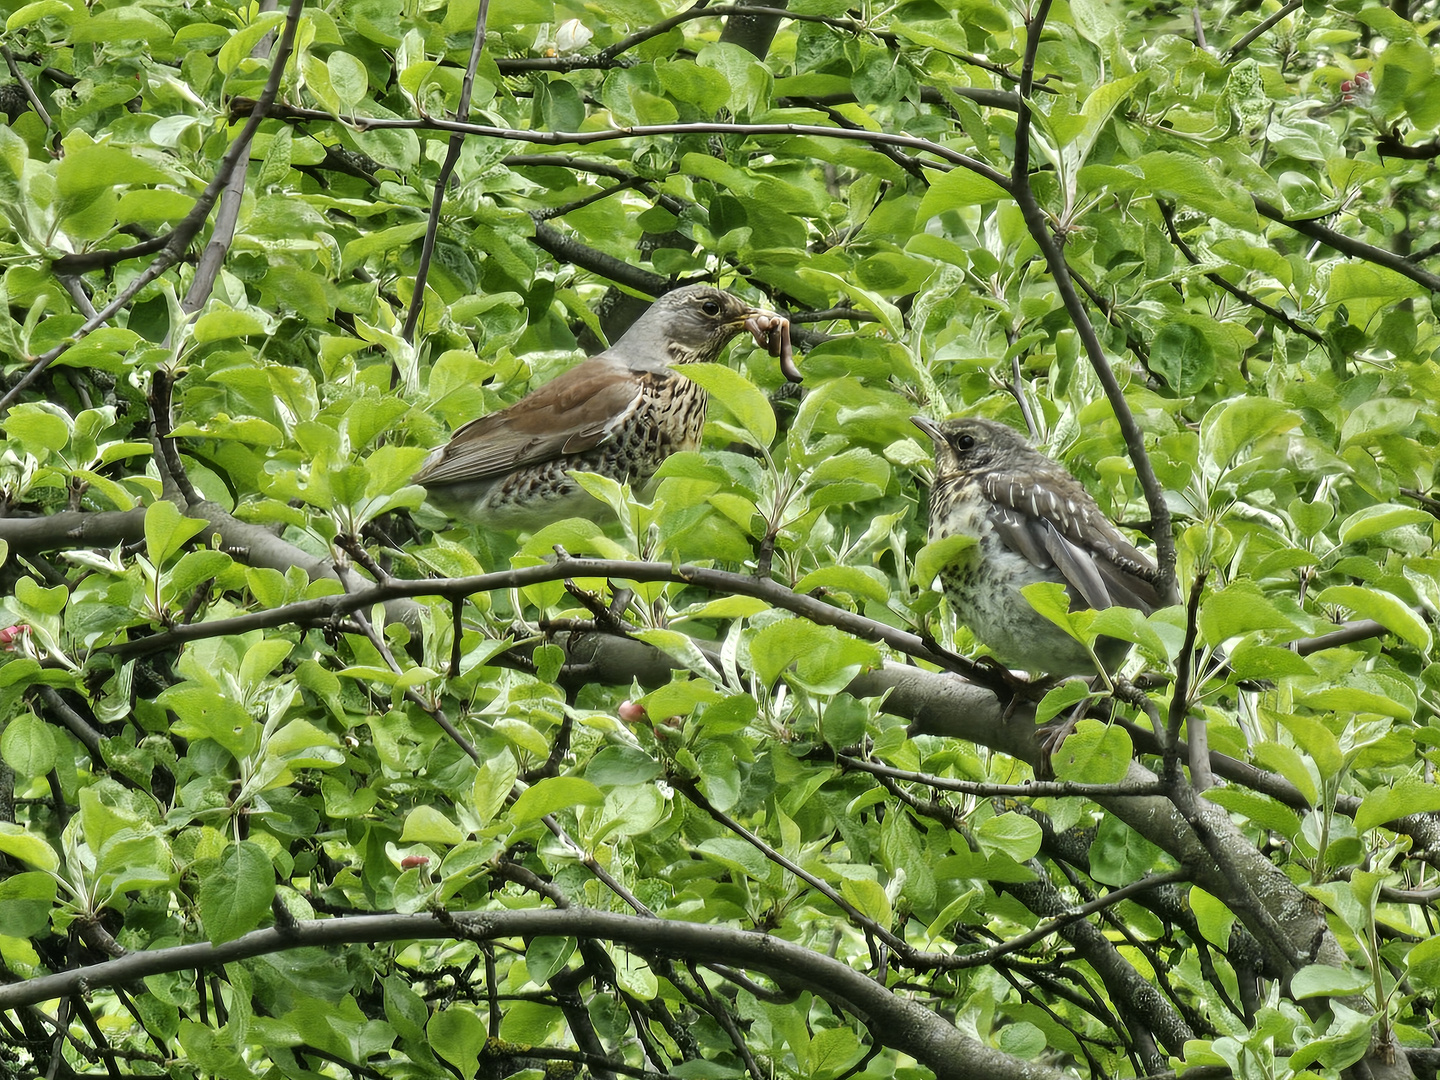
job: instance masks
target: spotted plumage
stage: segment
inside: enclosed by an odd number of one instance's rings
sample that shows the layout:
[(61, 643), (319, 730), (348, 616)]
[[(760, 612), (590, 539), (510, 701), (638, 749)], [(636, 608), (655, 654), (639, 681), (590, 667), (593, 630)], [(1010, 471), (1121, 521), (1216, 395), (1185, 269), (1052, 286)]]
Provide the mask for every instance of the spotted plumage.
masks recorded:
[(726, 344), (741, 331), (750, 331), (757, 344), (779, 357), (788, 378), (799, 381), (790, 351), (789, 322), (782, 314), (750, 306), (731, 294), (703, 284), (681, 288), (663, 296), (610, 348), (588, 359), (503, 410), (467, 423), (425, 461), (413, 480), (426, 486), (431, 503), (452, 516), (492, 528), (533, 528), (568, 516), (594, 516), (601, 508), (567, 473), (574, 471), (594, 472), (637, 487), (649, 480), (671, 453), (698, 448), (705, 420), (706, 393), (671, 366), (717, 359)]
[[(1147, 614), (1161, 606), (1155, 562), (1124, 536), (1065, 467), (1029, 446), (1019, 434), (1004, 424), (974, 417), (936, 423), (919, 416), (912, 421), (934, 440), (937, 466), (930, 494), (929, 540), (958, 535), (975, 539), (939, 575), (953, 612), (1002, 663), (1022, 670), (1058, 675), (1096, 672), (1085, 647), (1032, 608), (1019, 590), (1035, 582), (1052, 581), (1066, 586), (1074, 608), (1134, 607)], [(1118, 665), (1128, 647), (1123, 641), (1102, 638), (1096, 651), (1107, 669)]]

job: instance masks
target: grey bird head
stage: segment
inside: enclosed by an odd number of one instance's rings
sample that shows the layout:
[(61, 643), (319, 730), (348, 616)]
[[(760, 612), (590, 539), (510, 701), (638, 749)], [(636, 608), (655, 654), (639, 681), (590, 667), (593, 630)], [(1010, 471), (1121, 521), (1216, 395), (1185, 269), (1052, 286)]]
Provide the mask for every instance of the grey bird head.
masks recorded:
[(1022, 468), (1047, 472), (1056, 471), (1058, 465), (1033, 448), (1019, 432), (1002, 423), (978, 417), (969, 417), (936, 422), (924, 417), (913, 417), (912, 422), (933, 439), (935, 447), (937, 476), (953, 475), (972, 476)]
[(726, 344), (739, 333), (748, 330), (760, 347), (781, 358), (787, 378), (794, 379), (787, 318), (775, 312), (750, 306), (734, 295), (702, 283), (677, 289), (661, 296), (609, 350), (633, 364), (648, 365), (715, 361)]

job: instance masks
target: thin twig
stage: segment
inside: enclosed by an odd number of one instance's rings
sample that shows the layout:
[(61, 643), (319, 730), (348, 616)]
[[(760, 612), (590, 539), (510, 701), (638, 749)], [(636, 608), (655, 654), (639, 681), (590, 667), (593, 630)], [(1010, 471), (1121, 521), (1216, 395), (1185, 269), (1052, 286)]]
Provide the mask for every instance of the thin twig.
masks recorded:
[(20, 86), (26, 97), (47, 129), (53, 128), (54, 123), (32, 85), (19, 68), (10, 49), (4, 45), (0, 45), (0, 54), (3, 58), (12, 76)]
[(1243, 50), (1289, 15), (1303, 6), (1303, 0), (1289, 0), (1281, 8), (1262, 21), (1231, 45), (1224, 56), (1227, 63), (1233, 61)]
[[(412, 297), (402, 332), (404, 341), (413, 344), (415, 331), (424, 303), (425, 287), (434, 250), (444, 195), (463, 148), (464, 136), (458, 133), (449, 140), (447, 153), (436, 180), (419, 265), (415, 277)], [(468, 119), (476, 70), (485, 45), (489, 0), (479, 0), (475, 29), (456, 114), (460, 122)], [(398, 367), (392, 373), (392, 390), (397, 384), (399, 372)]]
[[(578, 132), (555, 132), (495, 127), (432, 116), (421, 120), (378, 117), (352, 117), (349, 122), (358, 130), (435, 130), (540, 145), (586, 145), (636, 138), (699, 134), (754, 136), (810, 136), (903, 147), (932, 155), (949, 164), (974, 171), (1008, 192), (1011, 185), (1010, 177), (985, 162), (927, 139), (892, 132), (785, 123), (754, 124), (711, 122), (643, 125)], [(336, 118), (325, 110), (285, 107), (274, 111), (274, 119), (336, 122)]]
[(1031, 89), (1043, 26), (1053, 0), (1042, 0), (1026, 26), (1026, 48), (1022, 66), (1012, 174), (1006, 187), (1018, 205), (1031, 237), (1040, 248), (1067, 311), (1114, 412), (1150, 512), (1150, 528), (1160, 572), (1157, 585), (1168, 602), (1178, 601), (1175, 578), (1175, 550), (1170, 511), (1144, 444), (1144, 435), (1135, 419), (1071, 277), (1061, 249), (1036, 198), (1029, 179), (1030, 141), (1029, 132), (1032, 124)]
[[(51, 364), (73, 346), (125, 309), (139, 292), (182, 258), (192, 240), (199, 233), (232, 173), (249, 155), (249, 145), (254, 133), (273, 105), (282, 75), (291, 53), (304, 0), (291, 0), (284, 29), (270, 75), (244, 127), (224, 156), (218, 169), (192, 209), (163, 242), (156, 258), (124, 287), (105, 308), (84, 323), (59, 344), (33, 360), (30, 367), (0, 399), (0, 418), (5, 414), (23, 391), (36, 381)], [(55, 262), (57, 272), (72, 273), (77, 269), (62, 257)]]

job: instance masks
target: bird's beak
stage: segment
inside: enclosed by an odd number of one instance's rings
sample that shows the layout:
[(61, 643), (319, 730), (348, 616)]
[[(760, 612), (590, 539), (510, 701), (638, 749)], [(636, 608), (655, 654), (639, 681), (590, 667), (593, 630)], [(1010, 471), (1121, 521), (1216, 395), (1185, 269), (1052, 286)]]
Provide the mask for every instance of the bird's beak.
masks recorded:
[(942, 442), (944, 438), (937, 424), (928, 418), (923, 416), (912, 416), (910, 419), (913, 424), (937, 443)]
[(787, 380), (797, 383), (802, 380), (802, 376), (795, 364), (791, 342), (790, 323), (786, 316), (766, 309), (751, 308), (746, 314), (742, 322), (743, 329), (751, 334), (757, 346), (766, 350), (769, 355), (779, 358), (781, 369)]

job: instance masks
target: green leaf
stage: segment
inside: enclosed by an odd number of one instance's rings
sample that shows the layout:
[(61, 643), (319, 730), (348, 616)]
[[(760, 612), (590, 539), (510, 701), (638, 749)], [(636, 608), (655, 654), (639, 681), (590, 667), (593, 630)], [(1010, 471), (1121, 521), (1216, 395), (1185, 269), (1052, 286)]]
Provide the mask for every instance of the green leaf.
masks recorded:
[(248, 688), (259, 689), (264, 682), (292, 651), (293, 644), (283, 639), (273, 638), (257, 642), (247, 649), (239, 669), (239, 679), (242, 685)]
[(793, 664), (795, 668), (789, 673), (798, 684), (815, 693), (829, 694), (839, 692), (863, 671), (881, 665), (880, 655), (874, 647), (858, 640), (833, 627), (818, 625), (802, 619), (787, 619), (768, 624), (756, 633), (750, 644), (752, 662), (759, 678), (766, 683), (772, 683)]
[(1297, 1000), (1321, 996), (1347, 996), (1362, 992), (1371, 986), (1371, 980), (1365, 971), (1355, 968), (1342, 968), (1321, 964), (1310, 964), (1302, 968), (1292, 976), (1290, 990), (1293, 997)]
[(240, 311), (217, 305), (195, 321), (191, 334), (196, 344), (206, 344), (225, 339), (267, 334), (269, 327), (252, 311)]
[(1188, 897), (1191, 909), (1195, 916), (1197, 925), (1203, 937), (1212, 944), (1221, 949), (1228, 949), (1235, 917), (1226, 905), (1205, 890), (1192, 886), (1188, 892)]
[(184, 518), (176, 507), (168, 501), (162, 499), (152, 503), (145, 511), (145, 536), (148, 557), (154, 566), (161, 567), (188, 541), (208, 526), (208, 521)]
[(1198, 624), (1204, 643), (1217, 647), (1233, 637), (1258, 631), (1296, 632), (1296, 626), (1274, 606), (1254, 582), (1241, 579), (1208, 596), (1201, 605)]
[(1158, 848), (1120, 820), (1107, 815), (1101, 819), (1091, 851), (1091, 874), (1094, 879), (1105, 884), (1118, 886), (1133, 882), (1169, 863)]
[(1281, 402), (1268, 397), (1244, 396), (1208, 410), (1201, 424), (1201, 455), (1221, 471), (1230, 468), (1237, 456), (1256, 439), (1264, 435), (1283, 433), (1293, 427), (1300, 419)]
[(465, 841), (465, 835), (455, 823), (434, 807), (422, 805), (412, 809), (406, 817), (402, 830), (400, 843), (416, 843), (449, 846)]
[(1440, 936), (1431, 935), (1416, 943), (1406, 956), (1405, 961), (1409, 976), (1418, 991), (1433, 991), (1440, 988)]
[(1212, 381), (1216, 368), (1215, 351), (1206, 335), (1194, 325), (1179, 321), (1168, 321), (1163, 324), (1151, 343), (1150, 352), (1151, 366), (1177, 395), (1188, 396), (1195, 394)]
[(538, 820), (543, 816), (578, 805), (597, 806), (604, 804), (604, 794), (593, 783), (578, 777), (563, 776), (546, 778), (522, 793), (513, 806), (509, 820), (516, 826), (522, 826)]
[(881, 926), (888, 928), (893, 917), (892, 907), (884, 889), (879, 883), (871, 879), (855, 879), (847, 878), (842, 880), (840, 887), (840, 894), (862, 914)]
[(747, 842), (736, 837), (715, 837), (702, 841), (696, 849), (730, 870), (760, 882), (769, 881), (778, 869), (777, 865), (768, 861), (763, 853)]
[(70, 592), (63, 584), (48, 588), (43, 588), (30, 577), (20, 577), (15, 584), (15, 598), (29, 610), (39, 614), (55, 616), (64, 610)]
[(568, 960), (576, 948), (575, 938), (564, 937), (538, 936), (531, 941), (525, 951), (526, 971), (531, 981), (540, 986), (545, 986), (556, 973), (564, 969)]
[(1206, 798), (1234, 814), (1242, 815), (1258, 826), (1292, 839), (1300, 833), (1301, 823), (1299, 816), (1289, 807), (1267, 796), (1237, 788), (1212, 788), (1205, 793)]
[(1204, 159), (1194, 154), (1178, 151), (1156, 151), (1142, 156), (1134, 161), (1155, 193), (1168, 196), (1181, 203), (1215, 217), (1226, 224), (1254, 233), (1260, 231), (1259, 217), (1241, 186), (1217, 174)]
[[(93, 144), (68, 148), (56, 171), (56, 185), (60, 195), (76, 206), (83, 206), (101, 192), (119, 184), (149, 185), (169, 183), (173, 180), (167, 173), (151, 164), (146, 155), (139, 155), (129, 149), (106, 143)], [(162, 31), (169, 33), (168, 27), (156, 20)]]
[(768, 449), (775, 437), (776, 429), (774, 411), (765, 395), (741, 374), (723, 365), (711, 363), (690, 363), (679, 369), (684, 375), (704, 389), (735, 418), (750, 443), (760, 449)]
[(1440, 811), (1440, 787), (1417, 779), (1403, 777), (1392, 784), (1373, 789), (1365, 795), (1355, 816), (1356, 833), (1363, 833), (1376, 827), (1412, 814), (1426, 814)]
[(1134, 753), (1133, 743), (1128, 733), (1117, 725), (1107, 725), (1089, 718), (1079, 721), (1073, 732), (1051, 756), (1054, 773), (1057, 779), (1075, 782), (1098, 784), (1118, 783), (1127, 775)]
[(1036, 709), (1036, 722), (1042, 724), (1092, 696), (1092, 692), (1087, 682), (1081, 679), (1066, 679), (1046, 692)]
[(989, 203), (1009, 198), (1007, 191), (991, 179), (972, 170), (961, 167), (946, 172), (926, 171), (929, 186), (916, 214), (916, 227), (921, 230), (931, 218), (955, 209)]
[(19, 861), (46, 871), (53, 872), (59, 868), (59, 859), (55, 852), (42, 838), (29, 834), (22, 825), (0, 821), (0, 853), (8, 855)]
[(648, 784), (661, 774), (661, 765), (641, 748), (624, 745), (610, 745), (601, 749), (586, 765), (585, 778), (603, 789)]
[(1029, 817), (1008, 811), (985, 820), (975, 830), (975, 837), (982, 851), (987, 854), (996, 853), (1002, 854), (1018, 862), (1024, 862), (1034, 857), (1040, 849), (1043, 831), (1038, 823)]
[(173, 727), (173, 733), (192, 740), (211, 738), (240, 761), (258, 749), (260, 734), (259, 726), (243, 706), (211, 689), (192, 684), (170, 687), (158, 696), (157, 705), (174, 710), (177, 720)]
[(846, 594), (881, 603), (887, 603), (891, 598), (889, 582), (883, 573), (874, 568), (832, 565), (821, 567), (807, 574), (795, 583), (794, 590), (797, 594), (808, 594), (818, 591), (824, 594)]
[(50, 874), (32, 871), (13, 874), (0, 882), (0, 936), (25, 939), (41, 934), (50, 923), (51, 913), (57, 894), (57, 882)]
[(926, 543), (917, 554), (912, 568), (911, 579), (912, 584), (921, 589), (928, 589), (943, 569), (953, 564), (960, 553), (976, 544), (976, 540), (968, 536), (954, 535)]
[(518, 775), (518, 764), (512, 753), (507, 751), (493, 754), (481, 763), (472, 786), (472, 802), (482, 827), (487, 826), (493, 821), (509, 797)]
[(1038, 582), (1024, 587), (1020, 590), (1026, 601), (1040, 614), (1078, 640), (1083, 640), (1080, 630), (1071, 616), (1070, 598), (1065, 586), (1054, 582)]
[(1275, 715), (1280, 723), (1290, 732), (1299, 748), (1303, 749), (1304, 754), (1314, 762), (1322, 777), (1332, 777), (1338, 774), (1345, 762), (1338, 741), (1330, 730), (1315, 717), (1297, 713), (1283, 713)]
[(1320, 603), (1348, 608), (1355, 615), (1378, 622), (1403, 640), (1424, 652), (1428, 652), (1432, 644), (1430, 631), (1422, 619), (1402, 600), (1391, 593), (1372, 587), (1349, 585), (1336, 585), (1323, 590), (1316, 599)]
[(353, 107), (366, 97), (368, 90), (368, 76), (364, 64), (355, 57), (345, 52), (338, 51), (330, 54), (326, 61), (331, 84), (342, 105), (349, 107)]
[(250, 841), (229, 844), (215, 867), (200, 878), (199, 909), (207, 940), (216, 945), (235, 939), (258, 927), (260, 919), (269, 912), (275, 892), (275, 871), (270, 858), (259, 845)]
[(70, 422), (61, 413), (48, 407), (32, 403), (17, 404), (4, 419), (3, 426), (8, 437), (16, 441), (23, 451), (39, 456), (41, 450), (56, 451), (65, 448), (70, 436)]
[(1413, 507), (1408, 507), (1390, 503), (1383, 503), (1367, 506), (1347, 516), (1340, 526), (1338, 532), (1341, 543), (1349, 543), (1369, 538), (1403, 526), (1424, 526), (1433, 523), (1433, 518), (1426, 512)]
[(434, 1012), (426, 1028), (430, 1047), (442, 1058), (457, 1068), (461, 1076), (467, 1080), (475, 1076), (478, 1066), (478, 1057), (484, 1049), (487, 1036), (485, 1024), (469, 1009), (461, 1005)]
[(864, 1052), (854, 1032), (847, 1026), (819, 1029), (810, 1041), (807, 1076), (819, 1080), (833, 1080), (849, 1070), (858, 1060)]
[(47, 724), (31, 713), (25, 713), (10, 720), (0, 738), (0, 757), (14, 770), (18, 777), (27, 779), (45, 776), (56, 765), (57, 751), (55, 735)]

